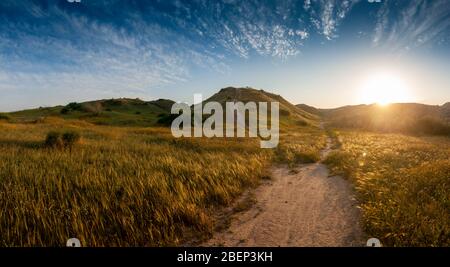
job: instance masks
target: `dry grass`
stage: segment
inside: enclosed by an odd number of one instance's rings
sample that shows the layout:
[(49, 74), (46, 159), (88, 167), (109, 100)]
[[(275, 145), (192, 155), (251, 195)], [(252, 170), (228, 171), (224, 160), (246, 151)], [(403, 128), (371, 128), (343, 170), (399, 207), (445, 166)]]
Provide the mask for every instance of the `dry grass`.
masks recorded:
[(381, 134), (358, 132), (342, 131), (337, 134), (342, 147), (336, 152), (330, 154), (326, 161), (333, 173), (348, 177), (354, 182), (362, 211), (367, 234), (379, 238), (385, 245), (394, 246), (450, 246), (450, 139), (443, 137), (415, 137), (392, 134)]
[[(259, 139), (197, 139), (174, 139), (167, 128), (135, 128), (95, 126), (85, 122), (48, 119), (43, 122), (32, 124), (13, 124), (0, 121), (0, 233), (0, 246), (64, 246), (69, 237), (78, 237), (84, 246), (155, 246), (178, 245), (191, 236), (208, 237), (215, 224), (212, 214), (232, 201), (248, 187), (257, 185), (261, 177), (267, 177), (267, 167), (275, 159), (275, 150), (259, 149)], [(82, 142), (69, 150), (52, 149), (43, 145), (46, 136), (49, 131), (76, 131), (82, 135)], [(312, 149), (319, 147), (323, 137), (319, 131), (308, 132), (304, 129), (304, 141), (298, 144), (291, 142), (287, 147), (314, 153)]]
[(290, 128), (281, 132), (280, 143), (276, 150), (275, 160), (283, 163), (287, 162), (289, 165), (293, 165), (301, 163), (312, 163), (320, 160), (320, 152), (326, 145), (326, 135), (322, 129), (311, 127), (300, 127)]

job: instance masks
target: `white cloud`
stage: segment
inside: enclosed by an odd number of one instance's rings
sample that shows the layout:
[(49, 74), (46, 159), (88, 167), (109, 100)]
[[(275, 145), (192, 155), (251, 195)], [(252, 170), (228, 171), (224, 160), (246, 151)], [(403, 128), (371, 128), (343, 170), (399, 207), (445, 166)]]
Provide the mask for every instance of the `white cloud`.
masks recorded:
[(450, 6), (446, 0), (427, 1), (423, 0), (409, 2), (401, 11), (398, 17), (394, 20), (389, 20), (390, 10), (393, 3), (389, 2), (385, 2), (379, 11), (377, 17), (377, 22), (372, 39), (373, 45), (383, 47), (394, 52), (408, 51), (414, 48), (420, 47), (429, 43), (439, 38), (444, 38), (445, 34), (450, 28)]
[(345, 18), (354, 5), (360, 1), (358, 0), (352, 0), (334, 1), (320, 0), (317, 4), (318, 11), (312, 12), (312, 21), (317, 29), (326, 39), (331, 40), (337, 37), (337, 29), (339, 25)]
[[(132, 31), (96, 21), (83, 16), (74, 16), (53, 6), (50, 11), (55, 22), (51, 25), (42, 26), (24, 23), (16, 24), (12, 22), (3, 26), (16, 34), (17, 38), (13, 40), (6, 34), (0, 33), (0, 47), (8, 52), (8, 65), (0, 64), (1, 91), (28, 94), (32, 91), (77, 96), (81, 95), (90, 96), (124, 95), (128, 94), (142, 96), (149, 95), (152, 90), (186, 82), (191, 77), (190, 68), (194, 65), (220, 72), (226, 72), (230, 70), (220, 55), (208, 51), (189, 40), (157, 25), (147, 23), (136, 14), (129, 14), (135, 17), (131, 23)], [(29, 54), (39, 58), (46, 58), (46, 61), (36, 60), (28, 58)], [(33, 17), (37, 15), (37, 9), (30, 6)], [(66, 38), (54, 38), (55, 34)]]
[(298, 30), (294, 33), (296, 34), (303, 40), (307, 39), (309, 37), (309, 33), (307, 31), (303, 30)]

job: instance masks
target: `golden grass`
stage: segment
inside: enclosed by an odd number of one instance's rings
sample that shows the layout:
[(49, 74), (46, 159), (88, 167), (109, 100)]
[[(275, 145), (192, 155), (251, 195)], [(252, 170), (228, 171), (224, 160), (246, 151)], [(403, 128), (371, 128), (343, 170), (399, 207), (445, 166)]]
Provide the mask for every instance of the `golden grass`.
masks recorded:
[(354, 183), (362, 212), (367, 234), (380, 239), (384, 245), (393, 246), (450, 246), (450, 139), (443, 137), (416, 137), (393, 134), (383, 134), (343, 131), (337, 133), (341, 146), (340, 150), (331, 153), (325, 162), (331, 169), (334, 174), (341, 174), (345, 177), (349, 177)]
[[(81, 121), (49, 120), (33, 124), (12, 124), (0, 121), (0, 233), (0, 246), (64, 246), (68, 238), (75, 237), (81, 240), (83, 246), (161, 246), (182, 244), (187, 238), (198, 237), (202, 238), (209, 236), (215, 224), (213, 213), (232, 201), (247, 188), (258, 184), (260, 177), (267, 177), (267, 167), (276, 159), (276, 150), (260, 149), (258, 139), (217, 138), (209, 139), (204, 138), (174, 139), (167, 128), (135, 128), (96, 126)], [(288, 138), (286, 133), (282, 135), (282, 151), (286, 149), (292, 152), (314, 154), (320, 149), (324, 139), (323, 132), (303, 127), (297, 135), (303, 137), (296, 143)], [(48, 132), (54, 130), (77, 130), (82, 137), (81, 143), (71, 149), (50, 149), (42, 145)], [(296, 157), (288, 157), (284, 160), (291, 160)]]
[(276, 161), (284, 163), (286, 162), (290, 165), (294, 165), (300, 163), (312, 163), (320, 160), (320, 152), (326, 145), (326, 135), (323, 130), (313, 127), (296, 127), (294, 128), (290, 128), (281, 132), (280, 143), (276, 149), (275, 158)]

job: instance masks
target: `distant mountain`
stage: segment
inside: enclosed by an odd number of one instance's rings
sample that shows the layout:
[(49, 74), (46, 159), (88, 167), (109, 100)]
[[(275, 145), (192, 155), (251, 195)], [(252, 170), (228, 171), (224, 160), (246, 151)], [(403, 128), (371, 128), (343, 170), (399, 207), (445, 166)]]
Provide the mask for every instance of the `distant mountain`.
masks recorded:
[(450, 133), (450, 104), (447, 103), (441, 106), (435, 105), (429, 105), (414, 103), (398, 103), (385, 106), (381, 106), (376, 104), (366, 105), (346, 106), (334, 109), (325, 109), (321, 110), (324, 118), (329, 125), (337, 127), (344, 127), (389, 132), (404, 132), (422, 134), (442, 134), (446, 135)]

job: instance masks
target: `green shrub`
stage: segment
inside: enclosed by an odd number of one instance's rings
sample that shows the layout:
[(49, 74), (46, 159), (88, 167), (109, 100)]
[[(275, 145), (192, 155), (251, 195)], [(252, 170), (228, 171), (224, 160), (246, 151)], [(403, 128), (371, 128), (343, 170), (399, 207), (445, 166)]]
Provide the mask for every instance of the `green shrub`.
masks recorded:
[(70, 109), (66, 107), (65, 107), (61, 109), (60, 113), (64, 115), (69, 113), (70, 111)]
[(54, 148), (71, 148), (80, 141), (81, 137), (79, 133), (71, 131), (64, 132), (64, 133), (54, 131), (50, 131), (47, 135), (45, 142), (45, 146), (47, 147)]
[(62, 148), (64, 145), (61, 133), (53, 131), (52, 131), (48, 133), (46, 137), (45, 144), (46, 147), (55, 148)]
[(78, 103), (74, 102), (72, 102), (67, 105), (66, 106), (67, 109), (72, 110), (80, 110), (82, 109), (82, 105)]
[(62, 140), (65, 147), (71, 147), (80, 141), (81, 137), (79, 133), (73, 131), (69, 131), (62, 134)]
[(10, 117), (8, 115), (4, 114), (1, 114), (0, 112), (0, 120), (10, 120)]
[(173, 120), (179, 116), (178, 114), (165, 114), (162, 116), (158, 116), (159, 118), (157, 122), (158, 124), (166, 126), (170, 126), (171, 125)]

